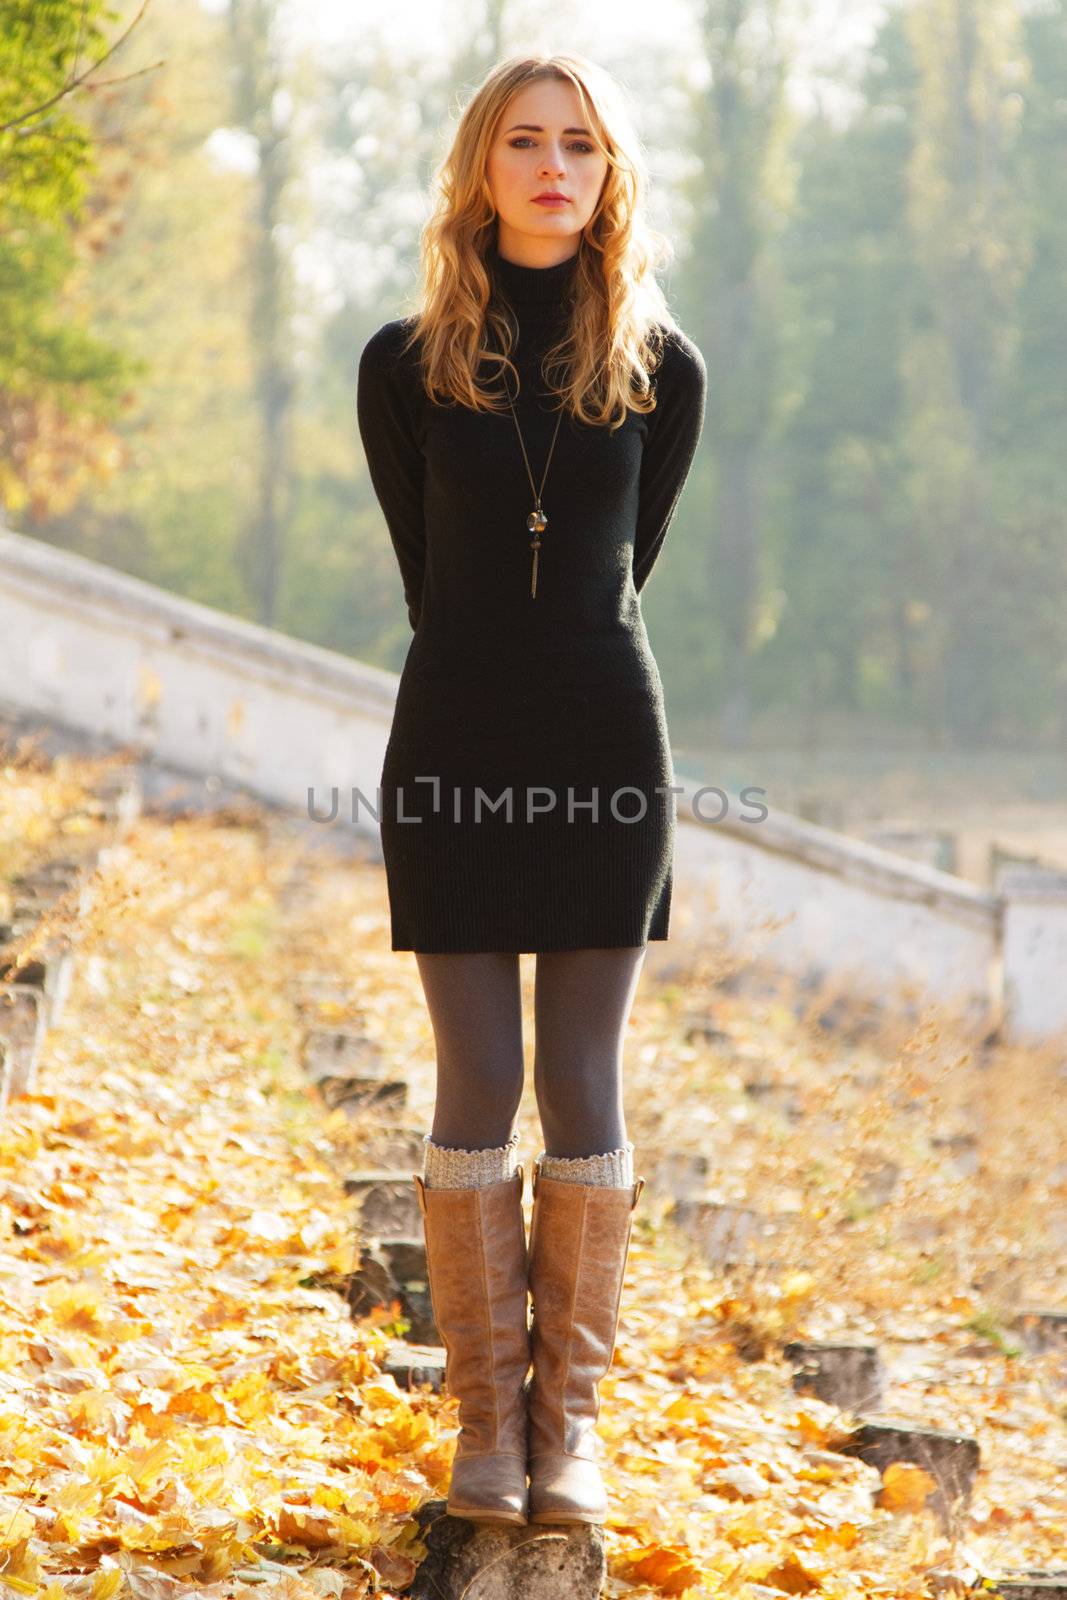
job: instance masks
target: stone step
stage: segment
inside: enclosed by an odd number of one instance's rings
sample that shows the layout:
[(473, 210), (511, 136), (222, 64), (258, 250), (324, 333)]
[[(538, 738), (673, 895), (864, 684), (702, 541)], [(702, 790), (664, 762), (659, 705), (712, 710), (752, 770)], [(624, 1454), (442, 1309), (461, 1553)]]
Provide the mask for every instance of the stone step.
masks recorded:
[(429, 1385), (434, 1392), (440, 1392), (444, 1381), (446, 1354), (442, 1346), (395, 1341), (387, 1348), (382, 1370), (393, 1377), (400, 1388), (414, 1388)]
[(331, 1109), (341, 1109), (351, 1116), (360, 1116), (371, 1108), (394, 1114), (406, 1108), (409, 1087), (405, 1081), (380, 1080), (376, 1078), (362, 1079), (353, 1078), (335, 1079), (320, 1079), (317, 1086), (325, 1104)]
[(880, 1410), (884, 1402), (885, 1374), (877, 1345), (867, 1343), (820, 1340), (792, 1340), (782, 1348), (786, 1359), (796, 1365), (792, 1380), (794, 1389), (801, 1393), (812, 1393), (825, 1402), (841, 1409), (854, 1412)]
[(379, 1237), (416, 1236), (421, 1228), (421, 1215), (416, 1187), (410, 1175), (399, 1176), (395, 1171), (364, 1171), (351, 1174), (344, 1181), (344, 1190), (358, 1200), (360, 1225), (366, 1234)]
[(109, 767), (95, 775), (91, 785), (88, 809), (90, 813), (104, 819), (114, 838), (123, 839), (143, 812), (144, 788), (142, 775), (136, 764)]
[(301, 1045), (301, 1057), (305, 1072), (316, 1083), (326, 1080), (384, 1078), (387, 1070), (382, 1044), (361, 1030), (313, 1026), (305, 1031)]
[(1027, 1568), (1012, 1569), (996, 1578), (988, 1577), (982, 1594), (989, 1600), (995, 1600), (998, 1594), (1005, 1600), (1067, 1600), (1067, 1568), (1052, 1569)]
[(1052, 1351), (1067, 1355), (1067, 1309), (1035, 1307), (1022, 1308), (1012, 1323), (1031, 1352), (1039, 1354)]
[(743, 1080), (745, 1093), (758, 1102), (779, 1113), (791, 1123), (802, 1121), (806, 1113), (800, 1094), (794, 1087), (775, 1078), (758, 1075), (752, 1075)]
[(981, 1162), (978, 1140), (974, 1133), (962, 1132), (932, 1135), (930, 1142), (933, 1148), (944, 1152), (950, 1161), (955, 1172), (961, 1177), (973, 1177), (977, 1175)]
[(706, 1192), (711, 1174), (708, 1156), (701, 1152), (688, 1154), (667, 1149), (655, 1154), (642, 1163), (642, 1171), (646, 1174), (650, 1191), (670, 1196), (675, 1200), (700, 1200)]
[(14, 874), (10, 880), (12, 886), (20, 894), (57, 898), (68, 891), (83, 877), (92, 873), (96, 867), (99, 847), (93, 843), (80, 850), (68, 850), (66, 854), (48, 857), (27, 867), (24, 872)]
[(980, 1458), (978, 1439), (957, 1432), (925, 1426), (909, 1420), (886, 1416), (862, 1419), (847, 1441), (834, 1447), (841, 1454), (857, 1456), (883, 1473), (894, 1461), (918, 1465), (929, 1474), (937, 1486), (927, 1500), (927, 1505), (946, 1529), (955, 1513), (969, 1503)]
[(322, 1025), (314, 1021), (325, 1006), (345, 1013), (353, 1000), (351, 985), (339, 980), (335, 972), (322, 973), (310, 972), (299, 976), (295, 981), (294, 1007), (300, 1017), (306, 1020), (309, 1026)]
[(445, 1500), (427, 1501), (415, 1513), (427, 1552), (407, 1593), (411, 1600), (495, 1600), (598, 1600), (607, 1577), (603, 1528), (597, 1524), (513, 1526), (471, 1522), (448, 1514)]
[(718, 1046), (730, 1046), (734, 1043), (733, 1035), (719, 1026), (713, 1019), (697, 1011), (686, 1013), (681, 1022), (681, 1029), (684, 1040), (687, 1044), (702, 1043)]
[(666, 1218), (687, 1240), (709, 1266), (718, 1269), (753, 1260), (767, 1220), (752, 1207), (736, 1202), (724, 1202), (705, 1198), (679, 1198), (667, 1209)]
[(902, 1177), (901, 1165), (890, 1157), (876, 1153), (869, 1153), (858, 1162), (855, 1175), (854, 1196), (864, 1208), (877, 1209), (888, 1204), (898, 1191)]
[(19, 983), (2, 983), (0, 987), (0, 1036), (6, 1047), (4, 1083), (4, 1110), (8, 1097), (33, 1091), (39, 1053), (45, 1027), (45, 1006), (40, 992), (32, 986)]
[(69, 847), (66, 855), (45, 857), (10, 878), (12, 919), (24, 932), (26, 923), (34, 923), (68, 897), (74, 895), (70, 909), (75, 916), (83, 914), (91, 902), (89, 886), (95, 873), (107, 860), (109, 847), (95, 842), (77, 850)]
[[(57, 852), (32, 863), (11, 877), (11, 912), (0, 928), (0, 1038), (4, 1066), (0, 1076), (0, 1117), (12, 1096), (33, 1091), (44, 1032), (61, 1018), (73, 972), (72, 943), (76, 941), (76, 920), (90, 909), (95, 898), (94, 875), (113, 855), (115, 844), (67, 836)], [(137, 771), (125, 768), (101, 774), (87, 793), (84, 803), (61, 819), (67, 823), (88, 818), (103, 821), (111, 841), (127, 832), (141, 811), (141, 787)], [(69, 909), (75, 920), (73, 927), (65, 906), (54, 920), (55, 925), (42, 927), (38, 947), (21, 967), (17, 964), (22, 947), (57, 903), (76, 889), (77, 897)]]
[(395, 1124), (367, 1125), (363, 1128), (362, 1155), (379, 1169), (391, 1171), (394, 1175), (408, 1175), (416, 1171), (422, 1173), (424, 1158), (423, 1130)]
[(54, 940), (47, 951), (42, 951), (39, 957), (28, 960), (20, 966), (14, 953), (10, 953), (0, 944), (0, 983), (15, 983), (36, 989), (41, 997), (45, 1030), (53, 1026), (60, 1020), (69, 993), (74, 964), (72, 951), (60, 941)]
[(376, 1238), (363, 1247), (359, 1264), (349, 1279), (347, 1298), (352, 1317), (364, 1316), (398, 1302), (403, 1316), (410, 1324), (405, 1339), (414, 1344), (440, 1345), (442, 1341), (433, 1317), (426, 1262), (424, 1237)]

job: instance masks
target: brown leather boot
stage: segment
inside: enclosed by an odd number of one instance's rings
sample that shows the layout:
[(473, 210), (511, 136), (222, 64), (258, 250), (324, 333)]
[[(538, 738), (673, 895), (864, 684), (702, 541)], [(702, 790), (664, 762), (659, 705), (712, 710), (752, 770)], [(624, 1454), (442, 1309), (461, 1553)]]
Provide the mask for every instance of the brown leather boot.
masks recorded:
[(520, 1165), (510, 1180), (472, 1188), (428, 1187), (420, 1174), (413, 1174), (423, 1219), (430, 1293), (435, 1321), (446, 1350), (445, 1388), (459, 1400), (460, 1432), (446, 1507), (450, 1514), (470, 1520), (526, 1524), (528, 1499), (526, 1476), (527, 1421), (525, 1381), (530, 1363), (526, 1232), (522, 1206), (523, 1169)]
[(534, 1523), (603, 1523), (607, 1512), (606, 1493), (598, 1464), (599, 1444), (595, 1431), (601, 1404), (597, 1385), (611, 1364), (634, 1210), (645, 1183), (642, 1177), (625, 1189), (542, 1177), (539, 1162), (534, 1165), (534, 1201), (529, 1248), (533, 1317), (532, 1339), (533, 1375), (529, 1391), (529, 1522)]

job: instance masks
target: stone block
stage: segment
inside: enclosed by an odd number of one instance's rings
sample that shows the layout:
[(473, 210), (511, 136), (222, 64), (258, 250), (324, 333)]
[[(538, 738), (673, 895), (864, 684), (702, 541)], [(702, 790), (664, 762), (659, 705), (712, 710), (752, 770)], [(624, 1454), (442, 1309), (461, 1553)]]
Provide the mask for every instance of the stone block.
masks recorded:
[(885, 1375), (877, 1345), (844, 1341), (794, 1340), (784, 1346), (783, 1352), (787, 1360), (795, 1364), (792, 1382), (796, 1392), (810, 1393), (827, 1403), (854, 1413), (880, 1409), (883, 1402)]
[(402, 1316), (411, 1324), (406, 1337), (414, 1344), (441, 1345), (440, 1335), (433, 1318), (427, 1271), (424, 1237), (377, 1239), (363, 1248), (359, 1265), (350, 1278), (347, 1297), (352, 1316), (362, 1316), (398, 1302)]
[(685, 1198), (677, 1200), (665, 1214), (713, 1269), (718, 1269), (752, 1259), (757, 1241), (762, 1235), (764, 1220), (753, 1208), (737, 1203), (716, 1201), (708, 1198)]
[(1010, 1569), (998, 1577), (988, 1577), (985, 1584), (993, 1586), (983, 1589), (983, 1600), (995, 1600), (998, 1594), (1005, 1600), (1067, 1600), (1067, 1568), (1060, 1567), (1051, 1569), (1030, 1568)]
[(0, 982), (23, 985), (37, 990), (41, 997), (45, 1029), (54, 1026), (60, 1018), (68, 996), (73, 972), (73, 954), (60, 940), (52, 940), (47, 950), (18, 967), (16, 954), (0, 948)]
[(422, 1173), (424, 1158), (423, 1130), (394, 1124), (373, 1125), (369, 1123), (363, 1128), (362, 1153), (369, 1163), (378, 1169), (407, 1174), (414, 1172)]
[(684, 1039), (687, 1044), (697, 1043), (708, 1044), (715, 1046), (728, 1045), (732, 1042), (732, 1035), (718, 1026), (712, 1019), (696, 1011), (685, 1016), (681, 1024)]
[(805, 1112), (800, 1095), (794, 1087), (776, 1079), (759, 1076), (750, 1076), (743, 1082), (746, 1094), (780, 1114), (793, 1124), (803, 1119)]
[(924, 1469), (935, 1481), (937, 1487), (926, 1503), (945, 1528), (954, 1512), (969, 1503), (980, 1458), (978, 1439), (957, 1432), (930, 1427), (907, 1420), (887, 1418), (863, 1420), (847, 1442), (838, 1446), (839, 1453), (856, 1456), (883, 1471), (894, 1462), (914, 1463)]
[(415, 1513), (428, 1554), (420, 1565), (409, 1593), (411, 1600), (597, 1600), (607, 1579), (603, 1529), (597, 1525), (518, 1525), (475, 1523), (449, 1515), (444, 1500), (427, 1502)]
[(34, 1086), (38, 1057), (45, 1025), (43, 1000), (39, 991), (31, 986), (18, 983), (0, 983), (0, 1036), (6, 1047), (6, 1076), (8, 1097), (31, 1092)]
[(385, 1073), (384, 1056), (380, 1043), (362, 1031), (311, 1026), (305, 1032), (301, 1047), (301, 1057), (306, 1073), (315, 1082), (330, 1079), (382, 1079)]
[(945, 1153), (958, 1176), (968, 1178), (976, 1176), (980, 1166), (980, 1155), (977, 1137), (972, 1133), (959, 1132), (946, 1134), (936, 1134), (931, 1137), (931, 1146)]
[(325, 1078), (318, 1081), (318, 1087), (326, 1105), (332, 1109), (341, 1108), (348, 1116), (359, 1117), (372, 1108), (394, 1115), (404, 1109), (407, 1103), (408, 1085), (402, 1081), (349, 1078), (334, 1079)]
[(382, 1237), (416, 1235), (421, 1227), (421, 1216), (416, 1188), (410, 1175), (400, 1176), (394, 1171), (365, 1171), (352, 1174), (344, 1180), (345, 1192), (354, 1196), (359, 1204), (360, 1225), (367, 1234)]
[(388, 1347), (383, 1364), (383, 1371), (392, 1376), (400, 1388), (416, 1388), (427, 1385), (435, 1392), (440, 1392), (444, 1381), (446, 1355), (444, 1347), (396, 1341)]
[(647, 1171), (650, 1189), (654, 1192), (670, 1196), (676, 1201), (687, 1200), (699, 1200), (707, 1188), (710, 1172), (710, 1162), (703, 1152), (687, 1153), (669, 1150), (658, 1154), (653, 1162), (641, 1162), (641, 1171)]
[(1028, 1307), (1020, 1311), (1013, 1324), (1029, 1349), (1035, 1353), (1058, 1352), (1067, 1356), (1067, 1309)]

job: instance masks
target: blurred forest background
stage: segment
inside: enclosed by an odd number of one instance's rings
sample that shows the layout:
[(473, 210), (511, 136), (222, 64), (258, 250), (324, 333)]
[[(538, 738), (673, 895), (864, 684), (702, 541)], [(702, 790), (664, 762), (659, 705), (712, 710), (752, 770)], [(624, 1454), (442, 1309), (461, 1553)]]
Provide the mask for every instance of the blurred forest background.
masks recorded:
[(665, 685), (678, 762), (711, 781), (762, 784), (784, 805), (814, 789), (903, 800), (930, 817), (938, 774), (980, 782), (983, 807), (1013, 798), (1061, 807), (1067, 757), (1067, 0), (939, 0), (879, 7), (786, 6), (774, 0), (680, 0), (681, 28), (646, 7), (645, 35), (618, 27), (594, 1), (540, 10), (508, 0), (428, 9), (409, 0), (314, 27), (316, 9), (267, 0), (153, 0), (107, 7), (94, 0), (0, 0), (0, 507), (9, 526), (215, 606), (387, 668), (400, 669), (410, 636), (392, 551), (362, 458), (354, 411), (358, 353), (380, 322), (409, 310), (427, 192), (459, 107), (496, 58), (526, 48), (579, 48), (617, 73), (631, 94), (653, 174), (653, 218), (677, 247), (664, 281), (673, 310), (708, 360), (710, 400), (702, 448), (643, 608)]

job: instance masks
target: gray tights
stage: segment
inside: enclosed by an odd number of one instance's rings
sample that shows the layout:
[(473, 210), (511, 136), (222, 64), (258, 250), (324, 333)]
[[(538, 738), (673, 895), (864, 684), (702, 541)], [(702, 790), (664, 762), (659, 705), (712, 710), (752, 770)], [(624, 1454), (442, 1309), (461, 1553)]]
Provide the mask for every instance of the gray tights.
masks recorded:
[[(537, 952), (534, 989), (535, 1091), (547, 1155), (578, 1156), (620, 1149), (626, 1140), (622, 1087), (623, 1039), (647, 946)], [(435, 1037), (437, 1068), (437, 1094), (431, 1138), (438, 1144), (465, 1149), (500, 1147), (511, 1138), (524, 1084), (524, 1066), (519, 955), (507, 952), (415, 953)]]

